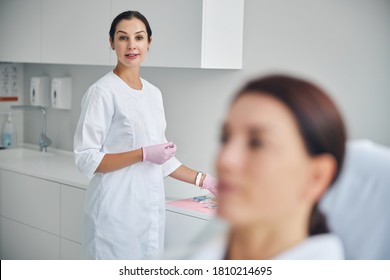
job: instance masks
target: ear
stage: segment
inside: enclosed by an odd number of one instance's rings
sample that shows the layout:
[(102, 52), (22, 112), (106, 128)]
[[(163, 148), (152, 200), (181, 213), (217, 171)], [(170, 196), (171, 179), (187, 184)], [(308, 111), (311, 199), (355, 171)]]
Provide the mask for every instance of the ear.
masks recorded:
[(151, 39), (153, 39), (151, 35), (150, 40), (150, 42), (148, 44), (148, 51), (153, 40)]
[(309, 183), (306, 187), (305, 192), (305, 197), (313, 203), (317, 202), (327, 190), (331, 184), (336, 171), (337, 165), (335, 158), (329, 154), (321, 154), (323, 155), (318, 155), (312, 158)]
[(110, 36), (109, 38), (109, 42), (111, 46), (111, 47), (114, 51), (115, 47), (114, 49), (114, 44)]

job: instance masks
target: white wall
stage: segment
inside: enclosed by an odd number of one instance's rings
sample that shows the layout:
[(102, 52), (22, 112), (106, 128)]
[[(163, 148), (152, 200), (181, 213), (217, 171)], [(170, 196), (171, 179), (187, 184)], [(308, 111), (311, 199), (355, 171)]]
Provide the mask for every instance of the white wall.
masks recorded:
[[(245, 9), (243, 70), (216, 70), (157, 68), (143, 68), (142, 76), (160, 88), (163, 93), (168, 124), (167, 133), (168, 139), (175, 141), (178, 146), (177, 157), (184, 163), (191, 167), (213, 173), (214, 158), (218, 145), (219, 129), (231, 97), (242, 84), (250, 78), (262, 74), (281, 71), (309, 78), (328, 90), (339, 105), (346, 119), (351, 138), (368, 138), (380, 143), (390, 146), (390, 1), (386, 0), (297, 0), (293, 1), (277, 0), (245, 0)], [(71, 112), (48, 109), (48, 135), (52, 138), (54, 147), (71, 150), (74, 131), (78, 117), (81, 98), (88, 86), (112, 68), (106, 67), (25, 64), (25, 88), (28, 89), (31, 76), (47, 74), (53, 77), (65, 75), (70, 75), (73, 79), (73, 108)], [(201, 194), (196, 188), (167, 179), (167, 195), (183, 197)], [(25, 113), (25, 142), (37, 144), (40, 128), (40, 118), (28, 117)]]

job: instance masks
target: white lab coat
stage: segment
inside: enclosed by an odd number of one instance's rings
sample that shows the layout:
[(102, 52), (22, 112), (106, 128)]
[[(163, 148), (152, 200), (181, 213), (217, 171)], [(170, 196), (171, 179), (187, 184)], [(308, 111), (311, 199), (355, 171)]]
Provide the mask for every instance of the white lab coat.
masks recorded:
[(174, 157), (162, 165), (158, 165), (147, 162), (140, 162), (114, 172), (94, 173), (106, 153), (119, 153), (138, 149), (145, 146), (167, 142), (165, 135), (166, 123), (161, 93), (158, 88), (142, 79), (142, 90), (135, 90), (130, 87), (113, 72), (109, 72), (88, 89), (82, 101), (81, 112), (74, 138), (74, 144), (75, 162), (82, 173), (91, 180), (87, 190), (84, 209), (85, 217), (84, 237), (83, 244), (85, 259), (142, 259), (149, 258), (163, 250), (165, 219), (165, 201), (163, 177), (167, 176), (182, 164)]
[[(273, 259), (278, 260), (333, 260), (344, 259), (343, 247), (339, 238), (333, 234), (323, 234), (309, 237), (304, 241), (274, 257)], [(226, 235), (216, 237), (209, 242), (199, 247), (186, 257), (184, 258), (199, 260), (220, 260), (224, 259), (227, 249), (227, 240)]]
[[(194, 240), (191, 245), (178, 248), (169, 248), (162, 257), (165, 259), (178, 259), (201, 260), (224, 260), (228, 247), (228, 239), (229, 225), (221, 219), (214, 219), (199, 237), (198, 240)], [(336, 235), (330, 233), (326, 234), (322, 234), (309, 237), (302, 242), (272, 258), (276, 260), (321, 260), (331, 260), (344, 259), (344, 252), (342, 243)]]

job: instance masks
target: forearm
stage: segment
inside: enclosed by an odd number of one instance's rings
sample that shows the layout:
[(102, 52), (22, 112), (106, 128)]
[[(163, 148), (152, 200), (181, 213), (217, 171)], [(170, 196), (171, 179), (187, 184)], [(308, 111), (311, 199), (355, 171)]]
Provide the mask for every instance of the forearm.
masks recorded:
[[(182, 165), (169, 175), (169, 176), (175, 179), (191, 184), (195, 184), (196, 177), (198, 173), (198, 171), (196, 171), (184, 165)], [(204, 185), (203, 184), (203, 181), (205, 177), (205, 174), (203, 174), (200, 182), (200, 186)]]
[(131, 165), (138, 162), (141, 162), (143, 159), (142, 149), (137, 149), (139, 150), (134, 150), (132, 151), (114, 154), (107, 154), (105, 155), (97, 168), (95, 172), (101, 172), (103, 173), (115, 171)]

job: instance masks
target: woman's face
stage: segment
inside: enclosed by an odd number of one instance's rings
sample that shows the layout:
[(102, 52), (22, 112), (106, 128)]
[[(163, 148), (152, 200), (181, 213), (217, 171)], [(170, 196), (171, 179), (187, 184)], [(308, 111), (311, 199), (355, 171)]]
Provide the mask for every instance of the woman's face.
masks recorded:
[(129, 20), (124, 19), (120, 21), (116, 26), (114, 38), (114, 42), (111, 42), (111, 45), (115, 50), (117, 56), (118, 62), (127, 67), (132, 67), (136, 66), (139, 67), (141, 63), (145, 58), (148, 52), (150, 46), (150, 42), (148, 42), (148, 37), (145, 24), (140, 20), (136, 18), (133, 18)]
[(265, 94), (250, 93), (241, 97), (231, 106), (224, 125), (221, 137), (222, 144), (216, 162), (219, 183), (218, 204), (218, 215), (234, 225), (244, 226), (256, 223), (271, 223), (292, 213), (305, 201), (305, 189), (310, 183), (310, 173), (311, 159), (307, 152), (297, 124), (293, 115), (283, 103), (272, 97)]

